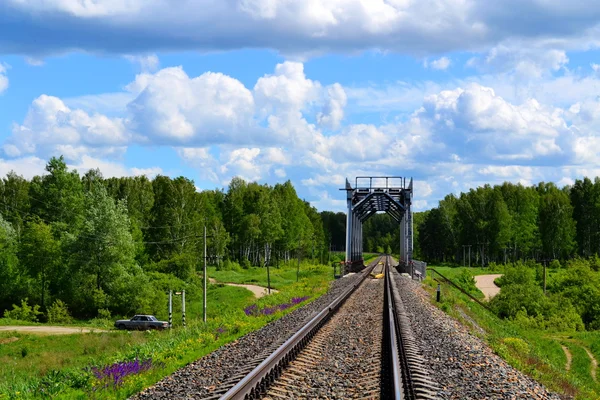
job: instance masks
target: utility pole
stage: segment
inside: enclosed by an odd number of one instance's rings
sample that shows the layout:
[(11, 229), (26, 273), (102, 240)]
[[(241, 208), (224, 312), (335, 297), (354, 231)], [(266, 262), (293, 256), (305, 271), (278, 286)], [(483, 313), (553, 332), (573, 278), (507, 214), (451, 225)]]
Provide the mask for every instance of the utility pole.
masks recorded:
[(297, 282), (299, 281), (299, 277), (300, 263), (300, 239), (298, 242), (298, 246), (297, 263)]
[[(271, 294), (270, 276), (270, 262), (267, 262), (267, 266), (266, 264), (267, 270), (268, 288), (268, 294)], [(279, 262), (279, 258), (277, 255), (277, 265)]]
[(203, 280), (203, 320), (205, 324), (207, 321), (207, 242), (206, 225), (204, 225), (204, 257)]
[(469, 250), (468, 255), (469, 253), (469, 261), (468, 265), (470, 269), (471, 266), (471, 246), (473, 245), (468, 245)]

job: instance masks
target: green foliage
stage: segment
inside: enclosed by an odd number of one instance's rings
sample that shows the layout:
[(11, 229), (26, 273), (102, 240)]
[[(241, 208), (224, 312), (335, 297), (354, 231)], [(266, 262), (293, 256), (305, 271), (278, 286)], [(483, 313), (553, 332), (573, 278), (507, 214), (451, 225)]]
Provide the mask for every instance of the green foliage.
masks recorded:
[(475, 280), (473, 276), (467, 269), (463, 269), (458, 276), (454, 279), (456, 284), (464, 290), (470, 294), (475, 297), (483, 298), (483, 294), (481, 292), (476, 286)]
[(47, 310), (47, 319), (50, 324), (61, 323), (70, 323), (73, 319), (65, 303), (58, 298)]
[(43, 315), (43, 313), (39, 311), (40, 306), (35, 304), (32, 308), (28, 303), (28, 299), (26, 298), (23, 300), (21, 300), (21, 306), (13, 305), (13, 310), (5, 310), (4, 317), (7, 318), (17, 320), (35, 322), (39, 321), (39, 316)]
[[(467, 249), (471, 247), (471, 264), (484, 266), (491, 262), (503, 262), (543, 257), (564, 259), (570, 257), (581, 244), (576, 241), (600, 236), (596, 233), (600, 224), (586, 221), (586, 234), (579, 233), (579, 222), (587, 217), (573, 201), (591, 203), (591, 199), (584, 196), (569, 197), (569, 190), (559, 190), (554, 184), (543, 182), (534, 187), (526, 187), (509, 183), (494, 186), (486, 185), (461, 193), (459, 197), (450, 194), (440, 202), (438, 207), (424, 213), (415, 219), (417, 233), (415, 244), (420, 254), (429, 262), (445, 262), (466, 263), (468, 256)], [(600, 244), (588, 249), (600, 249)], [(600, 217), (600, 209), (594, 212)], [(593, 211), (590, 205), (588, 216)]]
[(218, 264), (216, 270), (219, 271), (233, 271), (240, 272), (243, 268), (237, 263), (228, 259), (229, 260), (226, 260), (222, 263)]

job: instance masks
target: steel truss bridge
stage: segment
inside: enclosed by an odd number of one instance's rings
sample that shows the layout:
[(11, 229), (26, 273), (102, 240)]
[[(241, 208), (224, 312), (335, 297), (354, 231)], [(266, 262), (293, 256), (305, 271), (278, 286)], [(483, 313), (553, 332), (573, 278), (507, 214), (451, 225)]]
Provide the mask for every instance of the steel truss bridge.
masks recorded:
[(400, 264), (407, 266), (412, 265), (413, 241), (413, 228), (411, 207), (413, 191), (413, 182), (412, 177), (407, 185), (407, 177), (355, 177), (354, 188), (346, 178), (346, 187), (339, 190), (345, 190), (347, 194), (346, 249), (345, 264), (346, 269), (344, 273), (354, 271), (363, 267), (363, 236), (362, 227), (364, 222), (377, 212), (384, 212), (390, 215), (399, 224), (400, 232)]

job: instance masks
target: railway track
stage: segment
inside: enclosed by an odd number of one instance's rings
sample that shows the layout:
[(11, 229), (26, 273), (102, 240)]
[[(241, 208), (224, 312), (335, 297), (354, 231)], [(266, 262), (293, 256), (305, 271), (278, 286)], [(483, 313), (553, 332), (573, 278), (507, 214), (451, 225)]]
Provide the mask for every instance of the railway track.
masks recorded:
[(423, 360), (420, 355), (397, 290), (389, 256), (382, 256), (364, 272), (362, 278), (346, 290), (284, 343), (270, 346), (264, 353), (262, 357), (222, 383), (220, 389), (212, 393), (211, 399), (311, 399), (315, 398), (342, 399), (436, 399), (437, 389), (422, 366)]

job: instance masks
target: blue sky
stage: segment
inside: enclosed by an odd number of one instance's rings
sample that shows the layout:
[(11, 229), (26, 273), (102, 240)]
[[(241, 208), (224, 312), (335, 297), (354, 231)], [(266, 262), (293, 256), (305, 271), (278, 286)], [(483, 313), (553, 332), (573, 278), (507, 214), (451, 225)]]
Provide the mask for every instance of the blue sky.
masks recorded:
[(105, 176), (164, 174), (192, 178), (200, 190), (226, 186), (234, 175), (271, 184), (291, 179), (300, 195), (321, 210), (344, 210), (345, 200), (338, 188), (357, 175), (401, 175), (415, 178), (415, 205), (418, 210), (434, 207), (442, 197), (487, 183), (553, 181), (563, 186), (585, 176), (600, 176), (600, 3), (587, 0), (509, 0), (494, 3), (471, 0), (206, 0), (190, 1), (144, 0), (3, 0), (0, 4), (0, 176), (14, 170), (28, 178), (42, 173), (49, 156), (64, 155), (69, 165), (82, 172), (98, 167)]

